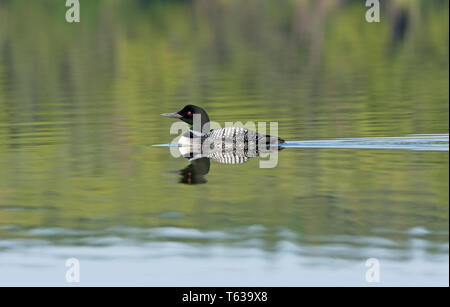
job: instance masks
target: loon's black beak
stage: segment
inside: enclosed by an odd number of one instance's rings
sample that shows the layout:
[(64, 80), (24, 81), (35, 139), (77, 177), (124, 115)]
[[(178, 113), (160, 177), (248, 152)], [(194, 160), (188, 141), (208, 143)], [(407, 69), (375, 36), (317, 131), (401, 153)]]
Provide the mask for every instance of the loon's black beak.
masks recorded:
[(173, 113), (164, 113), (160, 115), (163, 116), (171, 118), (176, 118), (178, 119), (182, 117), (181, 115), (175, 112)]

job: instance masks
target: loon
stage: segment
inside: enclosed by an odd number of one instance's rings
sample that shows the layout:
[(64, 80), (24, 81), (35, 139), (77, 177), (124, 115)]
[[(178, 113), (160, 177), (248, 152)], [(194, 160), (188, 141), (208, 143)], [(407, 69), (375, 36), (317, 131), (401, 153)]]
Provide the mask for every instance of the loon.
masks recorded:
[(262, 152), (269, 152), (282, 149), (278, 146), (285, 142), (282, 138), (262, 134), (240, 127), (229, 127), (211, 130), (209, 117), (205, 110), (200, 107), (193, 105), (187, 105), (178, 112), (161, 114), (162, 116), (179, 119), (191, 125), (192, 129), (182, 135), (177, 144), (183, 147), (184, 152), (181, 150), (182, 155), (192, 160), (206, 157), (211, 158), (220, 163), (227, 164), (238, 164), (246, 162), (249, 158), (258, 156)]

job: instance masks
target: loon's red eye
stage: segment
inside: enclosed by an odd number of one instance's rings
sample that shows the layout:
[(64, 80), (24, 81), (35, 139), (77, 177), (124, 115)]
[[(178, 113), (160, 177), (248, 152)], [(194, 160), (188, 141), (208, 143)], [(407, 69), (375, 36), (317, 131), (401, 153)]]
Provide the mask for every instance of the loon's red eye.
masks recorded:
[(187, 114), (189, 116), (193, 115), (192, 114), (191, 111), (188, 111)]

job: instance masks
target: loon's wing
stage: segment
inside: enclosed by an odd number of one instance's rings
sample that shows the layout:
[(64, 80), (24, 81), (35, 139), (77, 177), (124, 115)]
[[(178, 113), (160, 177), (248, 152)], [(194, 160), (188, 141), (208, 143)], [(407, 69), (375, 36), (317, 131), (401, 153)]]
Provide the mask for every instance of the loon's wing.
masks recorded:
[(226, 153), (216, 152), (211, 155), (210, 158), (217, 162), (221, 164), (240, 164), (244, 163), (248, 161), (249, 157), (245, 156), (238, 155), (231, 153)]
[(205, 139), (211, 139), (216, 141), (220, 141), (226, 143), (235, 143), (260, 144), (279, 144), (284, 143), (284, 140), (278, 137), (262, 134), (255, 131), (240, 127), (226, 127), (219, 129), (211, 130), (205, 137)]

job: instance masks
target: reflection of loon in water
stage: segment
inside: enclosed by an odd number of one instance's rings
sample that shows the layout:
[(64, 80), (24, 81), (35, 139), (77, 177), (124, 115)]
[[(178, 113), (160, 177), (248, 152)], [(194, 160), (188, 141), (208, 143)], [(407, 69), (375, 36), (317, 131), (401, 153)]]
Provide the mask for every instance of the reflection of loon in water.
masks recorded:
[[(210, 159), (223, 164), (240, 164), (248, 161), (249, 158), (258, 157), (262, 154), (268, 154), (280, 150), (279, 144), (284, 143), (284, 140), (278, 137), (261, 134), (254, 131), (239, 127), (229, 127), (218, 129), (210, 130), (209, 125), (210, 121), (206, 111), (199, 107), (192, 105), (187, 105), (180, 112), (161, 114), (165, 117), (177, 118), (193, 126), (194, 129), (190, 130), (181, 136), (178, 142), (180, 154), (191, 161), (190, 165), (180, 171), (182, 183), (193, 184), (206, 183), (204, 176), (209, 172), (210, 164)], [(195, 118), (200, 118), (200, 123), (199, 127), (203, 128), (204, 134), (194, 123)]]
[[(202, 153), (188, 152), (184, 152), (183, 156), (189, 160), (192, 163), (178, 172), (181, 176), (180, 182), (188, 184), (200, 184), (208, 182), (204, 177), (210, 171), (210, 159), (212, 159), (216, 162), (224, 164), (240, 164), (248, 161), (249, 158), (258, 157), (261, 152), (268, 153), (280, 150), (283, 148), (267, 148), (263, 150), (256, 150), (252, 152), (252, 155), (246, 154), (242, 154), (238, 151), (218, 151)], [(179, 149), (183, 149), (184, 147), (179, 147)]]
[(212, 159), (216, 162), (223, 164), (240, 164), (248, 161), (249, 158), (258, 157), (262, 154), (266, 154), (283, 149), (280, 147), (276, 147), (264, 146), (265, 148), (258, 147), (251, 151), (244, 151), (229, 149), (208, 150), (201, 152), (190, 151), (185, 149), (193, 148), (190, 146), (182, 146), (178, 148), (183, 157), (187, 158), (192, 163), (178, 172), (181, 176), (180, 182), (188, 184), (200, 184), (208, 182), (204, 177), (210, 171), (210, 159)]
[(210, 166), (210, 158), (202, 158), (191, 161), (190, 165), (179, 171), (179, 173), (181, 176), (180, 183), (191, 184), (202, 184), (208, 181), (203, 177), (209, 172)]

